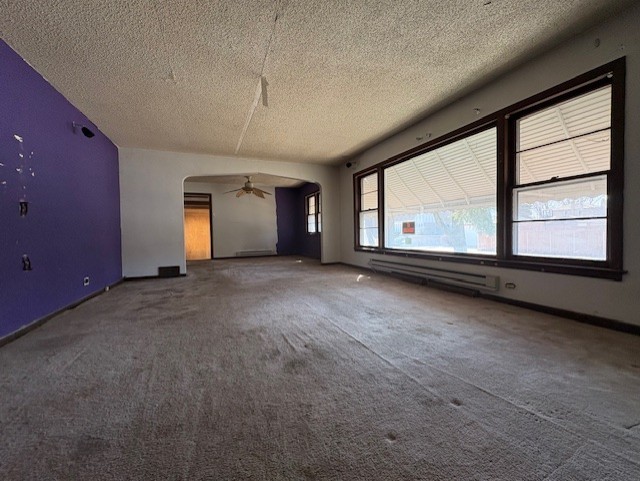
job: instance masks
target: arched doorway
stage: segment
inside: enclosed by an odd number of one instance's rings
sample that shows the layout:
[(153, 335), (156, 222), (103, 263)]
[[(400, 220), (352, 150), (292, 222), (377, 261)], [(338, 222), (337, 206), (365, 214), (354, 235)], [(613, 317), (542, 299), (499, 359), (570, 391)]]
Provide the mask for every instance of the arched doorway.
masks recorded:
[[(258, 173), (249, 174), (202, 176), (187, 177), (184, 181), (185, 211), (184, 233), (185, 237), (185, 256), (186, 260), (281, 255), (297, 255), (320, 259), (321, 253), (322, 220), (320, 186), (297, 179)], [(192, 251), (197, 251), (197, 257), (191, 257)], [(258, 193), (250, 192), (250, 188), (257, 189)], [(200, 200), (201, 206), (194, 205)], [(208, 252), (207, 245), (212, 246)]]

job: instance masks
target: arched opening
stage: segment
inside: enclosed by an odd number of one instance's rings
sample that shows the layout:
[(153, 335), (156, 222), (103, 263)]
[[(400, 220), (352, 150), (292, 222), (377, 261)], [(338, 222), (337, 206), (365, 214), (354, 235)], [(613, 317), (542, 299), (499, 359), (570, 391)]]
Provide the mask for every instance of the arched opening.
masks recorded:
[(194, 262), (243, 257), (291, 255), (321, 260), (322, 216), (320, 185), (302, 180), (261, 173), (247, 173), (234, 175), (191, 176), (185, 179), (183, 184), (184, 204), (184, 218), (185, 258), (187, 262)]

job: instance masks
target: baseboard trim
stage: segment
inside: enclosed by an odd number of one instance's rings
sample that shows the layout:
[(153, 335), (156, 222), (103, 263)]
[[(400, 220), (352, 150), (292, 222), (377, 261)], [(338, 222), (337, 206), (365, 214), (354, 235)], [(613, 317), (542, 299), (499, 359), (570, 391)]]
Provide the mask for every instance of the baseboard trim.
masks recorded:
[(116, 287), (124, 281), (122, 277), (120, 280), (103, 288), (76, 301), (45, 316), (34, 321), (27, 325), (23, 326), (16, 331), (0, 338), (0, 348), (10, 343), (41, 326), (58, 315), (68, 310), (74, 309), (85, 302), (98, 296), (106, 292), (107, 287), (110, 289)]
[(558, 308), (551, 307), (533, 303), (505, 298), (491, 294), (480, 293), (480, 297), (498, 302), (528, 309), (547, 314), (570, 319), (582, 323), (617, 331), (635, 335), (640, 335), (640, 326), (635, 325), (611, 319)]
[(368, 270), (373, 272), (370, 267), (365, 267), (354, 264), (349, 263), (342, 261), (340, 261), (336, 263), (338, 264), (353, 268), (362, 269)]
[[(232, 256), (214, 257), (211, 261), (221, 260), (244, 259), (269, 258), (267, 257), (277, 257), (280, 255), (276, 254), (262, 254), (260, 255), (254, 255), (236, 256)], [(190, 262), (201, 262), (199, 261), (187, 261)]]
[(160, 280), (158, 279), (166, 280), (175, 279), (181, 277), (185, 277), (188, 275), (185, 273), (180, 273), (179, 276), (169, 277), (157, 275), (143, 276), (124, 277), (123, 280), (125, 282), (135, 281), (152, 280)]

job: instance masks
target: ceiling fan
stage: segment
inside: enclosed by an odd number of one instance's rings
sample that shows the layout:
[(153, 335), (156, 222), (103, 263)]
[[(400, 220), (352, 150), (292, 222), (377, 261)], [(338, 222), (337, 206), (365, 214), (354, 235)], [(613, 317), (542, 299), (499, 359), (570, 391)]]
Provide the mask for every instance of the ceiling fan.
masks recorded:
[(251, 179), (251, 176), (245, 176), (247, 180), (242, 188), (233, 190), (224, 193), (231, 193), (236, 192), (236, 198), (246, 194), (253, 194), (259, 197), (265, 199), (264, 194), (271, 195), (273, 194), (262, 190), (254, 186)]

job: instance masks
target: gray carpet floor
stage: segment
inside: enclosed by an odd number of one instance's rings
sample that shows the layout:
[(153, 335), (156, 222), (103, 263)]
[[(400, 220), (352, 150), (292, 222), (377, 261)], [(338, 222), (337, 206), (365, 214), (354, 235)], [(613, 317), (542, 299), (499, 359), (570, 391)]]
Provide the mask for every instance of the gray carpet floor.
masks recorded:
[(190, 265), (188, 277), (128, 282), (58, 316), (40, 328), (0, 349), (0, 480), (92, 479), (97, 480), (547, 480), (640, 480), (640, 338), (485, 300), (431, 289), (346, 266), (321, 266), (316, 261), (288, 257), (215, 261)]

